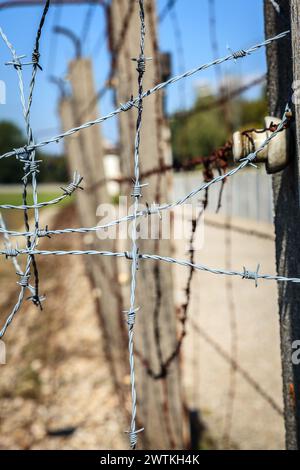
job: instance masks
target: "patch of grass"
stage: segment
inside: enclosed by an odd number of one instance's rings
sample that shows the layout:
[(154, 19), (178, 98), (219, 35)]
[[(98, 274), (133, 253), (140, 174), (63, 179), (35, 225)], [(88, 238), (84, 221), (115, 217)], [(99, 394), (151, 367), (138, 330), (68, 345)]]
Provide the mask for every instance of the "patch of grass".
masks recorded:
[[(0, 205), (8, 204), (17, 205), (22, 205), (23, 201), (22, 200), (22, 196), (21, 192), (19, 193), (11, 192), (0, 192)], [(62, 195), (62, 191), (39, 191), (39, 202), (49, 201)], [(72, 199), (72, 197), (68, 197), (59, 203), (60, 205), (64, 206), (68, 204)], [(32, 205), (33, 201), (32, 194), (28, 193), (27, 201), (28, 205)]]
[[(14, 209), (2, 209), (2, 214), (8, 229), (16, 230), (23, 226), (24, 220), (23, 211)], [(18, 205), (23, 205), (21, 190), (20, 192), (0, 191), (0, 204), (3, 205), (7, 204)], [(41, 190), (39, 193), (39, 202), (48, 201), (52, 200), (62, 195), (62, 191), (45, 191)], [(74, 199), (74, 195), (66, 198), (56, 205), (60, 207), (64, 207), (71, 203)], [(33, 202), (32, 193), (29, 193), (27, 199), (27, 204), (32, 206)], [(31, 218), (33, 215), (33, 210), (29, 210), (29, 217)], [(41, 211), (45, 211), (49, 208), (47, 207), (41, 209)], [(50, 208), (54, 206), (49, 206)]]

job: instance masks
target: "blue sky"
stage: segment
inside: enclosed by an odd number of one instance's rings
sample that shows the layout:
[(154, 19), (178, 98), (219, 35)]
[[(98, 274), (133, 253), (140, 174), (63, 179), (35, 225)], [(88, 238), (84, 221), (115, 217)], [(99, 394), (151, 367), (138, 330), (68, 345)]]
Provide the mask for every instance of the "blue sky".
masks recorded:
[[(68, 62), (74, 55), (72, 47), (68, 40), (52, 33), (53, 26), (58, 23), (74, 30), (77, 34), (82, 31), (83, 23), (89, 6), (51, 6), (41, 41), (41, 61), (43, 72), (39, 71), (32, 111), (32, 125), (37, 141), (57, 134), (61, 128), (57, 114), (58, 92), (55, 86), (49, 82), (48, 75), (65, 76)], [(221, 56), (228, 54), (228, 45), (233, 50), (243, 49), (264, 39), (263, 14), (263, 0), (215, 0), (219, 48)], [(184, 52), (185, 66), (188, 69), (211, 60), (213, 56), (209, 35), (209, 19), (208, 0), (177, 0), (176, 12), (182, 35), (182, 44)], [(17, 54), (25, 54), (30, 58), (34, 42), (35, 34), (41, 13), (43, 7), (20, 7), (0, 11), (0, 25), (17, 50)], [(102, 7), (94, 7), (91, 26), (84, 48), (85, 53), (92, 54), (95, 77), (97, 88), (101, 88), (109, 68), (109, 56), (107, 52), (106, 44), (101, 43), (105, 29), (105, 20)], [(6, 83), (7, 91), (7, 105), (0, 105), (0, 119), (9, 119), (24, 128), (17, 88), (16, 74), (14, 68), (3, 65), (10, 57), (9, 52), (4, 43), (0, 42), (0, 79)], [(263, 73), (266, 68), (265, 59), (265, 50), (261, 51), (235, 63), (231, 62), (223, 66), (222, 73), (250, 79)], [(176, 52), (178, 46), (175, 40), (172, 18), (168, 15), (159, 27), (159, 38), (161, 50), (171, 52), (173, 59), (173, 75), (181, 71)], [(207, 82), (214, 86), (216, 78), (214, 69), (210, 69), (187, 80), (184, 86), (187, 107), (194, 101), (196, 86), (200, 83)], [(168, 111), (177, 110), (182, 104), (182, 83), (168, 88), (167, 99)], [(111, 141), (117, 140), (117, 128), (115, 120), (109, 120), (103, 128), (104, 135)], [(101, 104), (101, 115), (110, 112), (114, 107), (111, 94), (107, 93)], [(61, 146), (54, 144), (46, 150), (55, 153), (61, 151)], [(157, 0), (158, 11), (162, 10), (167, 0)], [(25, 79), (29, 79), (30, 68), (24, 68)], [(251, 91), (252, 96), (258, 93), (259, 89)]]

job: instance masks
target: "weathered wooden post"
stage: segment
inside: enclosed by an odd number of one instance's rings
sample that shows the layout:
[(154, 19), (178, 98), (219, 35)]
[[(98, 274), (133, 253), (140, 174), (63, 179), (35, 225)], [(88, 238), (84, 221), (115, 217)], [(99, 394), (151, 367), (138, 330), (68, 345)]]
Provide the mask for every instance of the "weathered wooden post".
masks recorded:
[[(300, 215), (300, 178), (299, 174), (300, 164), (300, 97), (295, 91), (300, 82), (300, 4), (299, 0), (276, 0), (281, 11), (277, 11), (269, 0), (265, 0), (265, 20), (266, 36), (269, 37), (283, 31), (291, 29), (291, 36), (286, 39), (273, 43), (268, 48), (267, 54), (268, 66), (268, 87), (270, 116), (282, 117), (286, 104), (291, 98), (294, 90), (294, 94), (292, 100), (295, 123), (292, 127), (295, 145), (291, 150), (291, 161), (287, 168), (273, 177), (274, 208), (275, 212), (276, 247), (277, 270), (279, 275), (286, 276), (300, 276), (300, 241), (299, 237)], [(292, 359), (294, 341), (300, 340), (300, 292), (299, 285), (280, 283), (278, 287), (283, 377), (283, 393), (285, 410), (286, 444), (288, 449), (300, 449), (300, 365), (293, 364)]]
[[(170, 268), (154, 262), (140, 262), (137, 281), (137, 303), (140, 307), (136, 323), (136, 334), (137, 370), (138, 418), (145, 431), (140, 435), (144, 448), (159, 449), (183, 448), (183, 428), (184, 420), (178, 355), (171, 363), (170, 367), (165, 368), (164, 363), (174, 350), (177, 337), (176, 315), (174, 306), (172, 272)], [(166, 163), (163, 130), (165, 123), (162, 110), (162, 94), (156, 94), (144, 101), (143, 122), (141, 140), (140, 162), (141, 174)], [(138, 6), (136, 1), (121, 48), (115, 61), (116, 68), (114, 78), (117, 101), (123, 103), (127, 102), (131, 95), (137, 96), (137, 80), (136, 63), (131, 60), (139, 54), (140, 28)], [(152, 57), (152, 61), (147, 61), (144, 79), (144, 89), (150, 88), (160, 81), (161, 77), (157, 41), (155, 2), (146, 0), (145, 4), (147, 36), (146, 41), (146, 57)], [(134, 108), (120, 115), (120, 131), (121, 165), (123, 175), (129, 177), (133, 175), (136, 110)], [(146, 178), (142, 183), (148, 183), (147, 187), (143, 188), (143, 203), (166, 202), (171, 181), (169, 175), (157, 174)], [(122, 23), (128, 7), (128, 0), (112, 0), (110, 15), (110, 28), (112, 49), (117, 46), (122, 29)], [(171, 239), (139, 239), (140, 252), (159, 253), (168, 256), (171, 252)], [(130, 205), (133, 198), (129, 199), (132, 188), (130, 185), (127, 193)], [(127, 294), (127, 307), (130, 300)]]
[[(125, 324), (122, 312), (123, 308), (122, 299), (118, 277), (117, 260), (112, 257), (107, 258), (98, 256), (92, 256), (86, 260), (87, 271), (93, 288), (93, 293), (102, 328), (104, 347), (111, 370), (117, 393), (122, 396), (124, 385), (124, 378), (127, 371), (127, 363), (124, 357)], [(100, 204), (110, 204), (106, 186), (96, 183), (104, 178), (103, 153), (101, 134), (99, 126), (94, 126), (65, 139), (69, 166), (72, 173), (76, 168), (84, 178), (84, 184), (85, 190), (79, 192), (77, 200), (77, 206), (81, 227), (92, 227), (102, 223), (98, 212)], [(79, 58), (72, 61), (69, 67), (69, 77), (73, 92), (72, 97), (62, 99), (60, 105), (60, 114), (64, 130), (70, 129), (88, 120), (94, 120), (97, 116), (96, 105), (88, 106), (95, 93), (92, 74), (92, 66), (88, 59)], [(116, 239), (99, 239), (94, 231), (85, 235), (83, 239), (87, 249), (115, 251)], [(111, 219), (115, 218), (114, 214), (111, 214)]]

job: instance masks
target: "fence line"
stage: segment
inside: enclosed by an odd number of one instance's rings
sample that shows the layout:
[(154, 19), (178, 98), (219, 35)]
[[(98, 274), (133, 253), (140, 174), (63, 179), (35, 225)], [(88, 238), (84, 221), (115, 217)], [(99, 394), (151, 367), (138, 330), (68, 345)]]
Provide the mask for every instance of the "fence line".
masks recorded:
[[(276, 36), (275, 36), (244, 50), (240, 50), (224, 57), (197, 67), (188, 71), (183, 74), (173, 77), (166, 81), (159, 84), (143, 93), (142, 100), (150, 96), (154, 93), (165, 88), (170, 85), (175, 83), (185, 78), (187, 78), (199, 72), (228, 61), (240, 59), (252, 54), (262, 48), (269, 45), (273, 42), (281, 39), (290, 34), (290, 31), (285, 31)], [(108, 114), (93, 121), (87, 122), (64, 133), (58, 135), (47, 140), (29, 146), (23, 147), (20, 149), (15, 149), (0, 156), (0, 159), (22, 154), (26, 154), (27, 152), (47, 145), (51, 143), (57, 142), (66, 137), (70, 136), (79, 131), (97, 124), (99, 124), (123, 112), (127, 112), (138, 104), (140, 98), (136, 97), (129, 100), (118, 108)], [(21, 62), (18, 66), (22, 66)]]
[[(288, 277), (259, 273), (260, 266), (258, 265), (257, 271), (250, 271), (244, 267), (243, 271), (233, 270), (227, 270), (220, 268), (214, 268), (201, 264), (194, 264), (186, 260), (184, 260), (152, 254), (138, 253), (138, 260), (148, 260), (161, 261), (186, 267), (192, 267), (199, 271), (204, 271), (213, 274), (219, 275), (234, 276), (249, 280), (254, 280), (257, 287), (258, 280), (270, 280), (280, 282), (300, 283), (300, 278), (294, 277)], [(115, 252), (91, 250), (72, 250), (68, 251), (64, 250), (35, 250), (11, 248), (13, 249), (0, 250), (0, 253), (8, 258), (11, 257), (16, 257), (20, 255), (40, 255), (49, 256), (80, 255), (78, 256), (85, 255), (110, 256), (132, 260), (132, 252)]]
[(131, 424), (129, 434), (130, 445), (132, 449), (135, 449), (137, 442), (137, 434), (144, 430), (142, 429), (136, 430), (136, 393), (135, 380), (134, 349), (134, 327), (136, 315), (139, 309), (135, 304), (136, 286), (136, 282), (139, 258), (139, 251), (137, 243), (138, 236), (137, 217), (139, 206), (139, 200), (142, 195), (142, 186), (140, 182), (140, 148), (143, 108), (143, 79), (146, 68), (145, 45), (145, 38), (146, 32), (145, 23), (144, 0), (139, 0), (140, 28), (140, 56), (134, 59), (137, 63), (139, 100), (137, 105), (138, 111), (136, 126), (135, 144), (134, 153), (134, 179), (132, 196), (134, 199), (134, 211), (131, 235), (132, 243), (131, 253), (126, 256), (132, 260), (131, 267), (130, 307), (127, 312), (128, 334), (128, 340), (130, 371), (132, 406), (132, 413)]
[[(143, 77), (146, 70), (146, 58), (144, 54), (145, 40), (145, 28), (144, 5), (143, 0), (139, 0), (141, 30), (140, 35), (140, 56), (135, 59), (137, 63), (139, 94), (107, 115), (81, 125), (57, 136), (38, 143), (34, 142), (30, 125), (30, 112), (36, 75), (39, 64), (39, 42), (44, 22), (49, 6), (49, 0), (46, 3), (38, 31), (31, 64), (33, 65), (28, 104), (26, 109), (27, 145), (19, 149), (15, 149), (0, 156), (0, 159), (15, 156), (24, 164), (24, 187), (25, 201), (22, 206), (6, 205), (0, 207), (11, 209), (19, 209), (24, 211), (26, 232), (9, 232), (2, 226), (1, 232), (8, 236), (14, 233), (27, 237), (27, 248), (23, 249), (13, 248), (8, 243), (5, 250), (0, 250), (0, 254), (14, 258), (20, 255), (27, 255), (27, 262), (25, 271), (21, 275), (19, 283), (21, 287), (17, 302), (0, 332), (1, 339), (23, 302), (26, 288), (29, 288), (30, 266), (35, 263), (34, 256), (41, 255), (96, 255), (122, 257), (131, 261), (131, 285), (130, 308), (127, 315), (129, 343), (128, 341), (131, 379), (132, 411), (131, 427), (129, 432), (130, 446), (135, 449), (137, 442), (137, 435), (143, 429), (136, 429), (136, 398), (134, 368), (133, 337), (135, 317), (138, 309), (135, 305), (136, 279), (139, 260), (151, 260), (180, 265), (195, 270), (229, 276), (237, 276), (243, 279), (254, 280), (256, 287), (259, 279), (299, 283), (300, 278), (284, 277), (259, 273), (259, 266), (256, 272), (249, 271), (245, 268), (241, 271), (235, 271), (220, 269), (215, 269), (189, 261), (151, 254), (139, 254), (137, 243), (137, 221), (139, 217), (157, 214), (164, 210), (169, 210), (182, 205), (202, 191), (207, 191), (210, 186), (216, 183), (221, 182), (253, 163), (257, 156), (279, 132), (283, 130), (290, 120), (290, 111), (288, 106), (280, 124), (265, 141), (260, 148), (243, 159), (238, 166), (227, 173), (218, 176), (198, 187), (182, 198), (174, 202), (162, 204), (139, 212), (138, 201), (142, 194), (141, 190), (144, 185), (140, 183), (139, 154), (141, 123), (142, 125), (143, 100), (152, 94), (166, 87), (207, 68), (218, 65), (227, 61), (246, 57), (263, 47), (288, 35), (289, 31), (284, 32), (272, 38), (266, 40), (245, 50), (241, 50), (190, 70), (167, 80), (146, 91), (143, 90)], [(129, 111), (133, 107), (138, 108), (134, 158), (134, 183), (132, 196), (134, 197), (134, 213), (105, 225), (90, 228), (68, 229), (50, 231), (46, 229), (41, 233), (39, 229), (38, 212), (39, 208), (59, 202), (74, 192), (78, 188), (82, 178), (78, 174), (76, 179), (64, 190), (64, 195), (52, 201), (37, 203), (37, 192), (36, 175), (38, 171), (38, 163), (35, 159), (35, 150), (52, 142), (56, 142), (81, 130), (100, 123), (121, 113)], [(39, 237), (54, 234), (96, 231), (129, 220), (133, 220), (132, 231), (132, 252), (86, 251), (75, 250), (69, 251), (49, 251), (36, 249)], [(23, 66), (28, 64), (20, 62), (24, 56), (18, 56), (12, 51), (13, 57), (12, 64), (18, 73), (22, 104), (24, 105), (23, 82), (21, 71)], [(34, 193), (34, 204), (30, 206), (26, 202), (26, 193), (27, 179), (30, 175)], [(35, 209), (35, 230), (30, 233), (28, 224), (27, 213), (29, 209)], [(40, 305), (42, 300), (38, 295), (38, 270), (34, 267), (36, 279), (35, 292), (31, 299)], [(1, 29), (1, 36), (5, 40), (5, 36)]]
[[(270, 142), (273, 139), (290, 124), (289, 104), (287, 106), (283, 118), (277, 127), (261, 145), (257, 150), (241, 160), (239, 165), (228, 172), (220, 175), (212, 179), (197, 187), (182, 198), (177, 199), (175, 202), (158, 205), (154, 203), (151, 207), (148, 203), (147, 205), (147, 209), (139, 211), (135, 215), (131, 214), (102, 225), (98, 225), (94, 227), (84, 228), (69, 228), (58, 230), (43, 230), (43, 236), (58, 234), (75, 233), (87, 233), (106, 229), (120, 224), (121, 223), (131, 221), (136, 217), (144, 217), (154, 215), (152, 214), (159, 215), (162, 211), (172, 209), (178, 206), (184, 205), (188, 200), (193, 198), (201, 192), (208, 189), (216, 183), (225, 181), (230, 177), (234, 175), (249, 165), (256, 167), (253, 163), (258, 155)], [(8, 234), (16, 236), (26, 236), (31, 234), (31, 232), (24, 232), (12, 231)], [(39, 203), (45, 205), (49, 205), (50, 202)], [(18, 208), (20, 207), (11, 205), (10, 208)], [(29, 208), (33, 208), (36, 206), (26, 206)], [(0, 228), (0, 233), (3, 232)]]

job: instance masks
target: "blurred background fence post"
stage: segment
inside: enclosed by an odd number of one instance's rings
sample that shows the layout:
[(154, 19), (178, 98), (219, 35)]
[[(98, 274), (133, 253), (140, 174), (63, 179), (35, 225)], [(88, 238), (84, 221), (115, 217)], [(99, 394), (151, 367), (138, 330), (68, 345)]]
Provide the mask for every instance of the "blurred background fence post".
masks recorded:
[[(300, 272), (300, 246), (299, 231), (300, 209), (299, 189), (300, 185), (299, 171), (300, 129), (300, 118), (299, 97), (295, 88), (300, 82), (300, 46), (299, 42), (300, 20), (300, 10), (299, 0), (277, 0), (281, 12), (277, 11), (269, 0), (265, 0), (265, 20), (266, 36), (268, 37), (291, 28), (291, 36), (277, 43), (270, 45), (267, 50), (268, 70), (268, 87), (270, 115), (282, 117), (286, 104), (290, 98), (293, 86), (295, 92), (293, 102), (294, 108), (295, 126), (293, 130), (295, 137), (295, 146), (291, 151), (291, 163), (287, 168), (273, 177), (273, 185), (275, 220), (277, 270), (279, 275), (284, 276), (294, 275)], [(300, 449), (300, 366), (292, 364), (293, 342), (300, 339), (300, 289), (295, 285), (283, 283), (278, 283), (282, 362), (283, 372), (283, 392), (285, 409), (286, 443), (288, 449)]]
[[(117, 260), (103, 257), (91, 257), (86, 260), (86, 266), (90, 281), (97, 311), (101, 326), (104, 348), (113, 381), (118, 395), (124, 406), (124, 382), (127, 371), (127, 362), (124, 357), (128, 347), (125, 341), (125, 326), (122, 299), (119, 283), (117, 267)], [(88, 227), (96, 226), (100, 221), (100, 213), (96, 214), (100, 204), (110, 204), (106, 184), (98, 184), (105, 178), (104, 167), (104, 153), (102, 137), (99, 126), (93, 126), (66, 139), (66, 149), (69, 168), (72, 173), (76, 168), (84, 178), (83, 182), (84, 190), (79, 192), (76, 201), (81, 226)], [(60, 114), (64, 130), (77, 126), (82, 119), (93, 120), (97, 118), (97, 100), (94, 100), (95, 94), (92, 71), (92, 64), (88, 59), (78, 58), (72, 61), (69, 66), (69, 76), (73, 96), (62, 99), (60, 105)], [(116, 239), (108, 239), (99, 240), (96, 233), (92, 232), (83, 236), (83, 241), (88, 249), (101, 249), (109, 251), (116, 251)]]
[[(173, 294), (173, 282), (171, 269), (158, 263), (141, 263), (138, 274), (137, 305), (141, 306), (136, 322), (137, 378), (138, 397), (143, 397), (139, 403), (139, 412), (145, 431), (141, 436), (145, 448), (159, 449), (184, 448), (183, 433), (184, 416), (178, 354), (167, 369), (164, 364), (176, 346), (177, 337), (176, 316)], [(140, 22), (138, 10), (138, 2), (123, 0), (113, 0), (111, 4), (110, 19), (110, 40), (115, 68), (113, 80), (116, 90), (117, 102), (126, 103), (132, 94), (137, 95), (137, 79), (136, 62), (131, 60), (139, 55), (140, 31)], [(163, 94), (157, 93), (144, 101), (144, 116), (141, 141), (141, 173), (164, 165), (170, 157), (167, 153), (168, 146), (164, 139), (168, 134), (163, 113)], [(144, 90), (151, 88), (161, 80), (160, 59), (157, 41), (155, 1), (145, 1), (146, 23), (146, 58), (153, 58), (146, 61), (146, 73), (144, 79)], [(121, 170), (124, 176), (133, 176), (133, 171), (136, 110), (134, 108), (120, 115), (120, 144)], [(148, 184), (143, 190), (143, 203), (159, 203), (167, 200), (172, 181), (172, 176), (158, 173), (141, 181)], [(151, 229), (156, 224), (157, 239), (139, 240), (140, 252), (151, 252), (171, 256), (171, 244), (169, 239), (160, 239), (162, 224), (155, 215), (151, 220)], [(122, 35), (124, 17), (128, 22), (127, 31)], [(133, 189), (130, 185), (127, 193), (130, 206), (133, 200), (129, 197)], [(127, 294), (127, 305), (130, 298)], [(146, 218), (144, 224), (148, 223)]]

